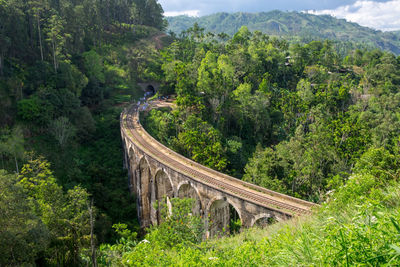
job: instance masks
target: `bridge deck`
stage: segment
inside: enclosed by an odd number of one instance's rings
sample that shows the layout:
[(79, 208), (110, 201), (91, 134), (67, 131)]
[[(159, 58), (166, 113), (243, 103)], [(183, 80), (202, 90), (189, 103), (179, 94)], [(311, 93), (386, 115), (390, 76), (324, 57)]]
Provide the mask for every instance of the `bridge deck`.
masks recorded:
[[(221, 191), (249, 202), (292, 216), (307, 214), (311, 214), (311, 209), (315, 204), (266, 189), (216, 171), (195, 162), (173, 151), (160, 143), (147, 133), (139, 122), (139, 114), (137, 106), (133, 105), (130, 109), (121, 114), (121, 125), (124, 132), (138, 147), (148, 155), (166, 166), (199, 182)], [(172, 104), (159, 101), (152, 101), (151, 106), (169, 106)]]

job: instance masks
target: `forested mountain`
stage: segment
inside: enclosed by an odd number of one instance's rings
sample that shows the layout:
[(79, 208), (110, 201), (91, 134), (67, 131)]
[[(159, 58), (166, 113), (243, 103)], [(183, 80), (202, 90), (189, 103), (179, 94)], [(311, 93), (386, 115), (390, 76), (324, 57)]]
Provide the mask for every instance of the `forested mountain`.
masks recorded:
[(196, 25), (186, 31), (169, 46), (161, 51), (161, 94), (176, 94), (176, 108), (172, 110), (153, 110), (143, 113), (141, 121), (152, 136), (178, 152), (206, 166), (240, 177), (244, 180), (271, 189), (322, 204), (313, 210), (313, 215), (293, 219), (289, 222), (280, 222), (262, 229), (245, 230), (237, 234), (241, 222), (233, 219), (220, 235), (236, 235), (219, 240), (201, 240), (207, 230), (202, 224), (203, 217), (192, 215), (190, 202), (175, 198), (171, 200), (172, 214), (164, 207), (164, 223), (149, 228), (144, 241), (138, 242), (132, 232), (122, 233), (119, 243), (111, 246), (102, 246), (99, 252), (103, 264), (117, 265), (164, 266), (355, 266), (363, 265), (378, 266), (400, 265), (400, 193), (399, 189), (400, 163), (400, 58), (391, 53), (378, 50), (353, 50), (343, 57), (338, 55), (331, 41), (312, 41), (306, 44), (293, 44), (243, 27), (231, 37), (209, 35)]
[[(2, 78), (0, 86), (1, 102), (0, 124), (13, 122), (12, 113), (4, 111), (8, 108), (16, 107), (11, 102), (24, 98), (37, 92), (39, 87), (49, 90), (50, 87), (68, 89), (68, 92), (87, 101), (95, 102), (97, 97), (104, 93), (99, 91), (106, 89), (93, 83), (93, 79), (86, 79), (90, 77), (81, 74), (96, 62), (87, 62), (85, 67), (82, 53), (93, 48), (106, 48), (111, 44), (122, 41), (133, 41), (147, 35), (150, 30), (143, 27), (132, 25), (143, 25), (164, 29), (164, 22), (162, 18), (162, 7), (154, 0), (142, 0), (115, 2), (90, 0), (77, 3), (69, 1), (2, 1), (0, 7), (1, 26), (0, 31), (0, 76)], [(86, 61), (97, 60), (96, 56), (87, 54)], [(13, 94), (5, 91), (14, 90)], [(13, 99), (7, 98), (13, 95)], [(89, 99), (89, 94), (93, 94)]]
[(45, 0), (26, 1), (20, 0), (1, 0), (0, 5), (0, 158), (0, 266), (38, 265), (53, 266), (75, 266), (83, 264), (83, 255), (90, 255), (85, 251), (90, 246), (92, 225), (96, 242), (112, 242), (115, 236), (111, 226), (117, 223), (126, 223), (131, 229), (135, 229), (136, 221), (135, 203), (129, 194), (126, 181), (126, 173), (122, 168), (122, 155), (119, 126), (119, 116), (122, 106), (138, 94), (136, 82), (154, 73), (147, 70), (155, 50), (151, 40), (153, 35), (158, 35), (165, 25), (162, 7), (154, 0), (103, 1), (97, 0), (72, 1), (68, 0), (57, 1)]
[(270, 11), (272, 12), (248, 13), (218, 13), (201, 17), (191, 17), (185, 16), (167, 17), (168, 25), (168, 30), (178, 34), (192, 26), (195, 22), (207, 32), (220, 33), (224, 32), (231, 36), (239, 30), (241, 26), (246, 26), (252, 31), (258, 30), (269, 35), (280, 36), (296, 42), (308, 42), (315, 40), (327, 39), (358, 43), (366, 47), (375, 47), (390, 51), (396, 54), (400, 54), (400, 32), (384, 32), (378, 31), (349, 22), (343, 19), (339, 19), (326, 15), (322, 15), (318, 16), (304, 13), (294, 12)]
[[(400, 58), (388, 52), (355, 50), (344, 57), (339, 57), (330, 41), (313, 41), (305, 45), (295, 44), (291, 45), (285, 40), (271, 37), (260, 32), (251, 33), (245, 25), (229, 41), (216, 43), (217, 35), (212, 38), (196, 25), (163, 51), (163, 91), (177, 94), (178, 111), (172, 113), (153, 110), (144, 122), (151, 134), (180, 153), (212, 168), (229, 173), (253, 183), (287, 194), (318, 202), (322, 200), (324, 193), (335, 179), (347, 179), (359, 157), (371, 147), (394, 147), (396, 142), (393, 138), (400, 135), (400, 131), (385, 124), (397, 125), (400, 121), (389, 113), (397, 114), (399, 105), (398, 101), (400, 86)], [(379, 112), (371, 111), (376, 108)]]
[[(206, 33), (197, 23), (178, 36), (164, 36), (163, 10), (156, 0), (116, 0), (50, 1), (0, 0), (0, 266), (86, 266), (90, 265), (109, 266), (183, 266), (210, 265), (227, 266), (270, 265), (285, 266), (400, 265), (400, 185), (400, 57), (378, 49), (344, 49), (340, 55), (332, 41), (311, 40), (312, 20), (338, 21), (335, 37), (343, 27), (359, 38), (369, 45), (374, 31), (344, 22), (305, 14), (272, 12), (283, 17), (298, 16), (310, 32), (298, 43), (250, 30), (235, 22), (238, 31), (232, 35)], [(155, 110), (142, 114), (141, 121), (153, 136), (181, 154), (207, 166), (264, 187), (321, 204), (310, 217), (296, 219), (291, 223), (277, 223), (269, 229), (246, 231), (231, 239), (206, 240), (204, 218), (191, 213), (193, 200), (173, 198), (170, 206), (160, 208), (164, 218), (162, 223), (144, 230), (138, 228), (134, 198), (129, 192), (127, 172), (123, 168), (123, 151), (120, 137), (119, 116), (123, 108), (143, 95), (137, 84), (141, 81), (156, 81), (161, 85), (156, 97), (163, 95), (176, 95), (176, 108), (172, 110)], [(269, 26), (280, 33), (290, 34), (291, 28), (279, 20)], [(242, 225), (233, 219), (221, 235), (236, 234)], [(387, 36), (391, 34), (375, 32), (379, 36)], [(243, 21), (248, 15), (240, 13)]]

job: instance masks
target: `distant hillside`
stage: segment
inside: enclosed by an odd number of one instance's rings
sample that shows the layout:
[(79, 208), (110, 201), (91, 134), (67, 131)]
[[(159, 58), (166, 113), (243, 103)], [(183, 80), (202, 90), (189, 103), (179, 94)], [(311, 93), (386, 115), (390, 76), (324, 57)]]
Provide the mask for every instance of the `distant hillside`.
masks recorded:
[(400, 31), (394, 32), (383, 32), (361, 26), (355, 23), (349, 22), (343, 19), (339, 19), (326, 15), (316, 15), (294, 12), (270, 11), (272, 12), (248, 13), (218, 13), (197, 18), (185, 16), (167, 17), (169, 25), (168, 30), (178, 33), (189, 28), (196, 22), (207, 31), (218, 33), (223, 32), (232, 35), (242, 26), (247, 26), (251, 31), (258, 30), (267, 34), (290, 38), (298, 37), (299, 40), (326, 39), (337, 40), (347, 42), (353, 42), (370, 47), (377, 47), (382, 49), (391, 51), (396, 54), (400, 54)]

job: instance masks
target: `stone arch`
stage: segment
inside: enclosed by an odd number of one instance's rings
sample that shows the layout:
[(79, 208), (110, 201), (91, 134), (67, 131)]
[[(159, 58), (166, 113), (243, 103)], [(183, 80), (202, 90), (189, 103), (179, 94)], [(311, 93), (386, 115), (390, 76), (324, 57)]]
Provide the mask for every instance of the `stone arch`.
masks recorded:
[(133, 148), (130, 146), (128, 150), (127, 160), (128, 158), (127, 165), (129, 182), (129, 186), (131, 193), (137, 194), (137, 172), (136, 174), (137, 165), (136, 156)]
[(180, 198), (191, 198), (195, 200), (194, 206), (192, 210), (193, 214), (196, 215), (202, 215), (203, 211), (202, 203), (200, 195), (197, 188), (189, 181), (184, 181), (179, 184), (177, 188), (177, 197)]
[(138, 189), (137, 191), (140, 210), (139, 214), (140, 222), (142, 227), (146, 227), (150, 225), (151, 221), (151, 187), (151, 174), (150, 165), (144, 155), (140, 160), (138, 166)]
[(130, 162), (129, 161), (129, 165), (133, 159), (137, 165), (137, 163), (136, 159), (137, 159), (135, 146), (130, 143), (131, 142), (126, 142), (126, 146), (127, 154), (128, 157)]
[[(172, 198), (174, 197), (173, 184), (171, 179), (166, 172), (162, 169), (157, 169), (154, 181), (155, 193), (155, 200), (161, 203), (163, 201), (168, 201)], [(159, 225), (162, 221), (161, 211), (161, 207), (159, 206), (156, 212), (156, 220)]]
[(134, 150), (133, 146), (128, 146), (127, 148), (128, 152), (129, 164), (132, 162), (136, 162), (136, 158), (135, 149)]
[(145, 162), (149, 167), (150, 169), (150, 164), (146, 156), (144, 155), (140, 155), (140, 153), (138, 156), (139, 160), (138, 161), (140, 165), (141, 162)]
[(128, 151), (132, 149), (134, 152), (134, 147), (130, 141), (128, 140), (130, 139), (124, 138), (125, 144), (126, 147)]
[(263, 214), (259, 214), (254, 217), (251, 223), (251, 227), (256, 226), (263, 228), (264, 228), (269, 225), (273, 224), (273, 223), (278, 221), (278, 219), (274, 216), (272, 214), (262, 213)]
[(133, 146), (129, 146), (128, 151), (128, 156), (131, 162), (132, 161), (136, 159), (136, 156), (135, 151)]
[(236, 212), (242, 224), (243, 223), (242, 216), (238, 207), (231, 201), (225, 197), (215, 197), (210, 200), (207, 206), (206, 213), (208, 221), (206, 225), (208, 229), (209, 236), (213, 237), (213, 236), (226, 234), (233, 233), (234, 229), (230, 229), (231, 218), (232, 212)]

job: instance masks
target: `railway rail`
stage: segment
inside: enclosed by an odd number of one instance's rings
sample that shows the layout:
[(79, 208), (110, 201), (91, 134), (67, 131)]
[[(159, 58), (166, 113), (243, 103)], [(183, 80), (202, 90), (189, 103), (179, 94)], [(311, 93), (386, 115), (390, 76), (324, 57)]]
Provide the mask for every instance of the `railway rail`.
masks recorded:
[[(312, 208), (315, 204), (263, 188), (216, 171), (195, 162), (173, 151), (160, 143), (147, 133), (141, 125), (139, 121), (139, 106), (133, 105), (121, 114), (121, 125), (122, 129), (135, 145), (149, 156), (172, 169), (189, 177), (197, 182), (202, 183), (215, 189), (244, 200), (285, 214), (291, 217), (301, 215), (310, 214)], [(166, 103), (160, 103), (166, 107)]]

